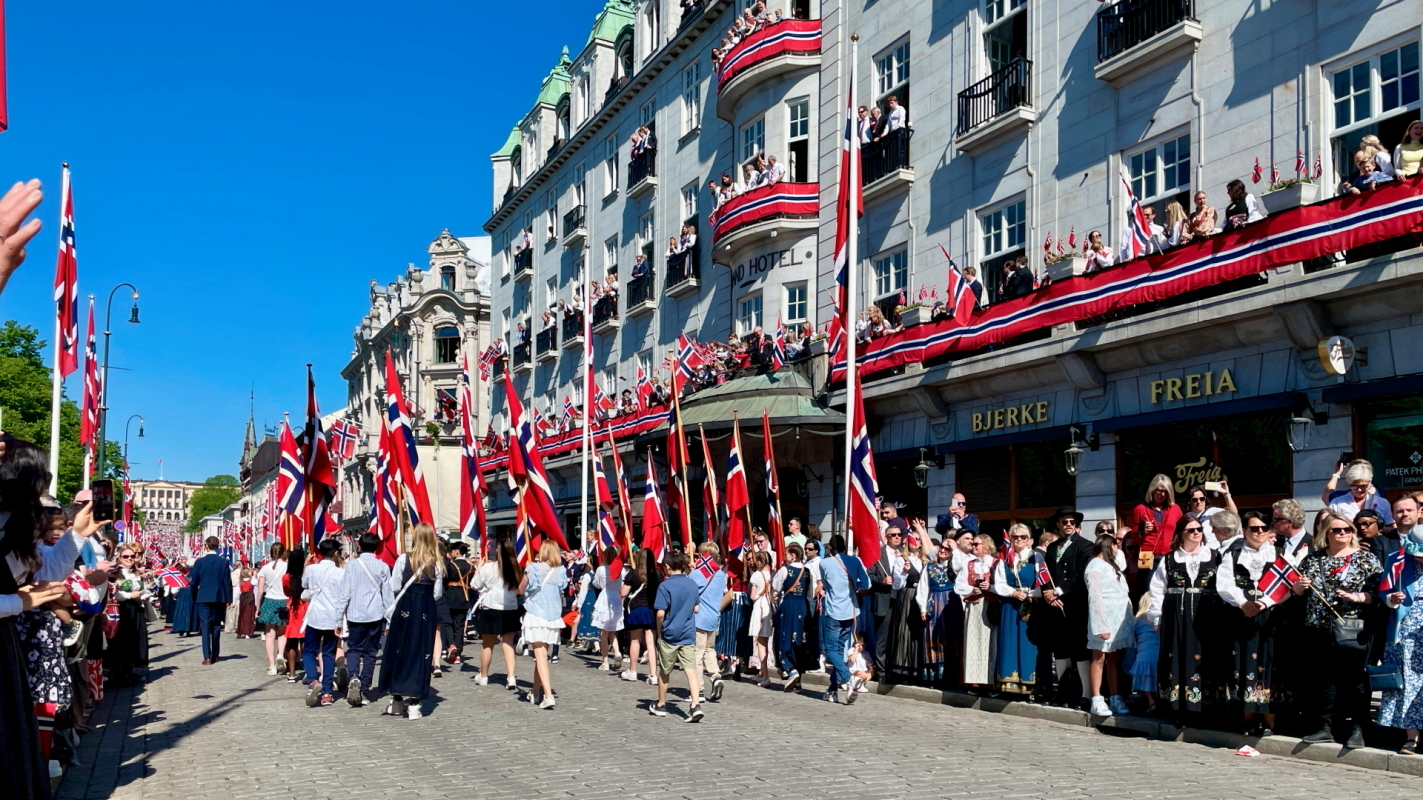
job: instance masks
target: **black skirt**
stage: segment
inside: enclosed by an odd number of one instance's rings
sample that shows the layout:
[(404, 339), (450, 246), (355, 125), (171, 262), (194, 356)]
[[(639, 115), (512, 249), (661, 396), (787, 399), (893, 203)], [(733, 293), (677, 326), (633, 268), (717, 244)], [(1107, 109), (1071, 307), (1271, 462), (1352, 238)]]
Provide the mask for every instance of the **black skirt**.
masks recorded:
[(14, 618), (0, 618), (0, 732), (4, 732), (5, 764), (0, 769), (0, 797), (22, 800), (46, 800), (50, 797), (48, 770), (40, 750), (34, 703)]
[(501, 610), (480, 608), (475, 615), (475, 625), (477, 633), (482, 636), (497, 636), (518, 632), (521, 628), (521, 615), (519, 610)]
[(432, 657), (436, 624), (433, 583), (416, 583), (410, 585), (399, 601), (391, 619), (377, 686), (379, 691), (417, 700), (422, 699), (429, 693), (432, 670)]
[(117, 603), (120, 617), (118, 631), (109, 642), (104, 654), (105, 666), (112, 671), (121, 671), (148, 665), (148, 637), (147, 622), (143, 600), (127, 600)]

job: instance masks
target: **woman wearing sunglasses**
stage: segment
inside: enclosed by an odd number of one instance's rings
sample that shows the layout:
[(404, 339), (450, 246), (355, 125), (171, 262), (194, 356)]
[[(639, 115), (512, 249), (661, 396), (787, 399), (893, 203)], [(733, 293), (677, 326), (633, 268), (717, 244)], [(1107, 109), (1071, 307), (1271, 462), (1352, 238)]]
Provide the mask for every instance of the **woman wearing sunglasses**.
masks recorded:
[(1243, 521), (1244, 536), (1223, 547), (1215, 586), (1224, 604), (1225, 630), (1230, 638), (1230, 664), (1226, 688), (1226, 698), (1233, 715), (1242, 715), (1247, 732), (1257, 736), (1271, 736), (1275, 725), (1274, 700), (1278, 692), (1274, 679), (1274, 627), (1272, 623), (1273, 600), (1258, 587), (1265, 570), (1277, 559), (1270, 522), (1262, 512), (1247, 512)]
[(1212, 610), (1218, 603), (1215, 586), (1215, 578), (1219, 563), (1217, 555), (1204, 544), (1203, 525), (1193, 517), (1183, 516), (1178, 518), (1169, 554), (1158, 560), (1150, 582), (1149, 594), (1151, 599), (1148, 617), (1159, 632), (1158, 681), (1160, 700), (1181, 717), (1197, 716), (1217, 703), (1221, 691), (1212, 669), (1212, 649), (1199, 635), (1211, 629), (1210, 618)]
[(1346, 747), (1364, 747), (1362, 725), (1369, 720), (1369, 695), (1365, 683), (1365, 664), (1368, 652), (1367, 643), (1347, 639), (1336, 632), (1336, 622), (1361, 620), (1375, 592), (1383, 566), (1374, 554), (1360, 547), (1353, 523), (1341, 514), (1326, 511), (1312, 550), (1299, 565), (1300, 578), (1291, 589), (1296, 596), (1306, 596), (1304, 646), (1312, 655), (1313, 668), (1306, 673), (1314, 679), (1305, 696), (1314, 702), (1301, 710), (1314, 732), (1302, 738), (1306, 743), (1334, 742), (1336, 728), (1351, 725)]

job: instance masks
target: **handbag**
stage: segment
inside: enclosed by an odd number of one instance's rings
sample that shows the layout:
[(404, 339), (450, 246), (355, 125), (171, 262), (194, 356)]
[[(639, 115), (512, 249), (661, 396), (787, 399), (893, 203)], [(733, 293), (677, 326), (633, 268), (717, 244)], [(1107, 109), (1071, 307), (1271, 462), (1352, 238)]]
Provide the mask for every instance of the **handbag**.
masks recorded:
[(1365, 636), (1365, 622), (1361, 619), (1349, 619), (1336, 616), (1330, 623), (1336, 646), (1357, 650), (1364, 650), (1368, 648), (1368, 641)]
[(1370, 691), (1383, 691), (1394, 690), (1401, 691), (1404, 687), (1401, 666), (1397, 664), (1366, 665)]

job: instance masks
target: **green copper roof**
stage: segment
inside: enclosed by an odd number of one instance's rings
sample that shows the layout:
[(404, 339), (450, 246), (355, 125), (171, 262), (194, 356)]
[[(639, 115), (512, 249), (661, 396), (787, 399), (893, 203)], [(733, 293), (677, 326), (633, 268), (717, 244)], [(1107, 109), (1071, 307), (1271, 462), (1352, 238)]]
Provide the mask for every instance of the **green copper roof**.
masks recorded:
[(512, 156), (513, 152), (520, 144), (520, 138), (518, 126), (517, 125), (512, 128), (506, 141), (491, 157), (495, 158)]
[[(770, 414), (772, 425), (812, 425), (843, 426), (845, 418), (840, 412), (825, 407), (816, 402), (810, 382), (794, 369), (783, 369), (775, 373), (743, 377), (693, 393), (682, 404), (683, 423), (689, 428), (701, 424), (707, 430), (730, 429), (734, 413), (740, 416), (743, 425), (758, 423), (764, 409)], [(663, 425), (657, 431), (666, 431)]]
[(571, 63), (566, 45), (563, 50), (559, 61), (544, 81), (537, 99), (536, 103), (542, 104), (557, 105), (563, 96), (568, 94), (571, 81), (568, 70)]
[(628, 0), (609, 0), (597, 17), (587, 43), (599, 40), (614, 42), (622, 30), (633, 23), (635, 19), (635, 14), (632, 2)]

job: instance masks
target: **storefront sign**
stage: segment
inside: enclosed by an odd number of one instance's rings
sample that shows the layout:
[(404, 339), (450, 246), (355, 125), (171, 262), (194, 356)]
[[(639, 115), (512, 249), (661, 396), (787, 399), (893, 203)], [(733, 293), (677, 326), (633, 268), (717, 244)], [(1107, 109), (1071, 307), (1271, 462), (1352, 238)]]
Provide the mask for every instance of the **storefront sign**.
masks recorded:
[(1341, 376), (1347, 373), (1355, 361), (1356, 351), (1354, 344), (1349, 338), (1340, 336), (1332, 336), (1319, 342), (1317, 350), (1320, 361), (1326, 372), (1332, 375)]
[(809, 250), (804, 251), (805, 261), (800, 260), (800, 254), (793, 248), (766, 252), (751, 256), (745, 261), (732, 268), (733, 281), (739, 286), (758, 279), (774, 268), (784, 266), (799, 266), (813, 259), (813, 252)]
[(1181, 400), (1234, 392), (1238, 389), (1228, 368), (1219, 371), (1188, 374), (1181, 378), (1168, 378), (1151, 381), (1151, 404)]
[(972, 432), (977, 433), (1022, 425), (1038, 424), (1049, 421), (1049, 401), (1039, 401), (1039, 402), (1007, 407), (979, 413), (972, 413)]
[(1179, 495), (1188, 491), (1191, 487), (1201, 485), (1208, 481), (1219, 482), (1228, 482), (1227, 478), (1219, 465), (1203, 456), (1194, 462), (1178, 464), (1174, 469), (1175, 480), (1173, 486), (1175, 492)]

